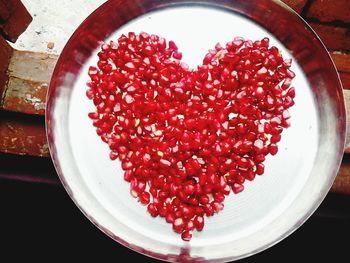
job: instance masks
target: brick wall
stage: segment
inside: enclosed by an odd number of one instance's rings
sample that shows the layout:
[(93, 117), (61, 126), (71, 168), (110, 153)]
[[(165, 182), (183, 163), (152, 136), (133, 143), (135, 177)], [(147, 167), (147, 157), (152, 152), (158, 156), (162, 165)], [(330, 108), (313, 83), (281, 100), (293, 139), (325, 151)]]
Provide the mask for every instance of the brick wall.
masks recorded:
[(303, 17), (316, 32), (326, 46), (335, 63), (341, 78), (344, 88), (350, 89), (350, 0), (281, 0), (292, 8)]

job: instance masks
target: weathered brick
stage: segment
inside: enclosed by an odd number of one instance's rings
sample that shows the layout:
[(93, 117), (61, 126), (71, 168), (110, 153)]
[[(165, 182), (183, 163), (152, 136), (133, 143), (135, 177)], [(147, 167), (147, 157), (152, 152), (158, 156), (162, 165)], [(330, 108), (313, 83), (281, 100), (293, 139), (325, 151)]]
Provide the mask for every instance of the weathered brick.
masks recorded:
[(10, 111), (20, 112), (30, 114), (44, 115), (46, 99), (46, 95), (53, 70), (57, 60), (57, 56), (38, 52), (19, 51), (15, 50), (13, 53), (9, 67), (8, 74), (8, 81), (5, 87), (6, 91), (0, 104), (0, 108)]
[(330, 52), (330, 54), (336, 66), (338, 71), (343, 72), (350, 72), (350, 53), (344, 53), (337, 51), (332, 51), (334, 52)]
[(7, 8), (9, 12), (9, 16), (4, 23), (0, 24), (0, 32), (8, 41), (15, 42), (20, 35), (24, 32), (33, 19), (25, 7), (20, 0), (0, 0)]
[(343, 72), (339, 72), (340, 78), (344, 89), (350, 89), (350, 73)]
[(303, 10), (303, 9), (307, 2), (307, 0), (280, 0), (283, 2), (293, 9), (295, 11), (300, 14)]
[(340, 27), (328, 26), (315, 23), (309, 23), (310, 25), (316, 32), (329, 50), (350, 50), (350, 28), (342, 27)]
[(7, 70), (12, 56), (13, 50), (7, 42), (7, 41), (0, 36), (0, 106), (1, 104), (1, 98), (3, 97), (3, 93), (5, 88), (5, 86), (8, 80)]
[(14, 154), (23, 155), (30, 155), (35, 156), (48, 157), (49, 153), (45, 129), (44, 120), (40, 118), (34, 118), (30, 116), (26, 116), (21, 114), (11, 114), (0, 110), (0, 152), (10, 153)]
[(344, 160), (340, 168), (337, 176), (332, 186), (331, 191), (332, 192), (346, 194), (350, 194), (350, 163), (345, 161)]
[(350, 22), (350, 4), (349, 0), (313, 0), (307, 14), (307, 17), (312, 18), (318, 19), (320, 21), (325, 22), (338, 21), (342, 21), (348, 23)]
[(8, 9), (7, 7), (2, 0), (0, 0), (0, 22), (4, 22), (5, 21), (9, 18), (10, 14)]

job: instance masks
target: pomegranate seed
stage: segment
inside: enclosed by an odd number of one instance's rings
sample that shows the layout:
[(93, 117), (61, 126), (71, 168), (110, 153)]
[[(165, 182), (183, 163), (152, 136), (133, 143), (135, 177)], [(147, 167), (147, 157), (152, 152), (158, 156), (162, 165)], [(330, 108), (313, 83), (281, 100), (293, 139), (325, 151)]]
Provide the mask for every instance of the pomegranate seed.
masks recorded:
[(131, 181), (134, 175), (133, 174), (132, 170), (127, 170), (126, 172), (125, 170), (124, 176), (124, 180), (128, 182), (132, 182)]
[(203, 207), (202, 206), (199, 206), (195, 207), (195, 214), (198, 216), (204, 216), (205, 212)]
[(187, 231), (184, 231), (181, 235), (182, 240), (186, 241), (190, 241), (192, 238), (192, 231), (185, 230)]
[(223, 46), (218, 43), (204, 56), (203, 65), (198, 66), (197, 70), (191, 70), (187, 64), (181, 62), (182, 54), (173, 40), (167, 42), (164, 38), (143, 32), (138, 35), (130, 31), (127, 35), (122, 35), (116, 42), (104, 43), (98, 55), (97, 65), (88, 69), (90, 79), (87, 83), (86, 97), (92, 101), (95, 108), (88, 116), (102, 141), (108, 144), (110, 150), (109, 155), (110, 160), (120, 159), (124, 175), (124, 180), (130, 183), (130, 193), (143, 205), (147, 205), (147, 210), (152, 217), (160, 216), (173, 225), (173, 230), (181, 235), (183, 240), (188, 241), (192, 238), (192, 230), (202, 231), (204, 227), (204, 216), (212, 216), (223, 209), (226, 194), (243, 192), (245, 180), (251, 180), (265, 172), (265, 155), (276, 155), (283, 130), (291, 125), (289, 109), (294, 105), (295, 89), (291, 83), (296, 74), (291, 70), (292, 60), (283, 58), (277, 47), (270, 47), (269, 38), (253, 41), (237, 37)]
[(221, 192), (217, 192), (213, 194), (214, 201), (221, 203), (223, 202), (225, 198), (224, 194), (221, 193)]
[(269, 147), (269, 151), (271, 155), (276, 155), (278, 151), (278, 148), (276, 144), (270, 144)]
[(193, 217), (194, 216), (194, 212), (193, 208), (184, 206), (182, 209), (182, 214), (185, 219), (189, 219)]
[(256, 167), (256, 174), (258, 175), (262, 175), (264, 172), (264, 165), (262, 164), (258, 164)]
[(217, 213), (223, 209), (224, 208), (224, 204), (219, 202), (214, 201), (211, 205), (212, 205), (213, 209), (214, 212)]
[(154, 217), (158, 216), (158, 211), (157, 207), (153, 204), (152, 203), (148, 205), (147, 210), (152, 217)]
[(124, 170), (128, 170), (133, 168), (133, 163), (129, 161), (123, 161), (122, 164), (122, 169)]
[(182, 53), (181, 52), (175, 51), (173, 54), (173, 58), (180, 60), (182, 59)]
[(234, 192), (236, 194), (243, 191), (244, 190), (244, 186), (242, 184), (236, 183), (232, 186), (233, 193)]
[(214, 210), (212, 206), (210, 204), (206, 204), (204, 207), (204, 211), (206, 215), (207, 216), (209, 217), (213, 215), (214, 214)]
[(175, 215), (173, 213), (170, 213), (166, 214), (165, 218), (167, 223), (173, 223), (175, 220)]
[(184, 220), (181, 218), (176, 218), (173, 223), (173, 230), (178, 233), (181, 233), (183, 230), (185, 225), (184, 224)]
[(167, 213), (167, 207), (163, 206), (159, 209), (159, 216), (164, 217), (166, 217)]
[(199, 197), (199, 202), (204, 205), (208, 204), (209, 202), (209, 197), (207, 195), (203, 195)]
[(295, 96), (295, 90), (293, 87), (289, 89), (287, 93), (287, 94), (290, 98), (294, 98)]
[(118, 153), (114, 151), (111, 151), (109, 156), (111, 160), (116, 160), (118, 157)]
[(139, 194), (139, 199), (142, 204), (145, 205), (149, 204), (150, 200), (150, 194), (147, 192), (141, 192), (143, 193)]
[(202, 231), (204, 227), (204, 220), (203, 216), (196, 216), (194, 219), (194, 225), (197, 230), (198, 231)]
[(185, 225), (185, 229), (188, 230), (190, 230), (191, 231), (195, 229), (194, 221), (192, 220), (188, 220)]
[(271, 143), (275, 144), (281, 140), (281, 134), (276, 134), (272, 135), (270, 140), (271, 142)]

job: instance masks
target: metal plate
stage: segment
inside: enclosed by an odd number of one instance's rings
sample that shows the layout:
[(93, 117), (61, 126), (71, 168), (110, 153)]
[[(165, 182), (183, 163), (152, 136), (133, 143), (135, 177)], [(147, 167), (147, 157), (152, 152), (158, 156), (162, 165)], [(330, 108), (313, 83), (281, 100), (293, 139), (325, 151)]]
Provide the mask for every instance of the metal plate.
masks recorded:
[[(341, 86), (333, 64), (319, 39), (298, 15), (280, 3), (266, 0), (237, 1), (123, 1), (110, 1), (103, 5), (84, 21), (66, 45), (57, 63), (49, 89), (46, 117), (47, 131), (51, 154), (61, 180), (74, 202), (91, 221), (112, 238), (134, 250), (156, 258), (171, 261), (207, 261), (220, 262), (238, 259), (258, 252), (271, 246), (291, 233), (309, 217), (322, 201), (331, 186), (340, 164), (345, 138), (345, 112)], [(225, 201), (225, 210), (206, 220), (205, 230), (195, 234), (191, 242), (183, 242), (179, 236), (173, 232), (170, 225), (160, 218), (151, 218), (146, 211), (129, 193), (129, 185), (123, 181), (123, 175), (119, 162), (111, 162), (108, 157), (108, 146), (101, 142), (87, 116), (94, 106), (85, 96), (88, 66), (97, 62), (98, 46), (104, 41), (117, 38), (122, 34), (130, 31), (154, 33), (175, 41), (184, 55), (182, 59), (193, 67), (200, 63), (207, 50), (214, 47), (216, 41), (225, 44), (236, 35), (255, 40), (268, 36), (272, 44), (281, 49), (284, 56), (293, 58), (292, 70), (297, 74), (293, 84), (296, 88), (297, 94), (291, 113), (292, 127), (284, 131), (278, 155), (265, 160), (266, 171), (263, 176), (245, 184), (245, 191), (238, 195), (230, 195)]]

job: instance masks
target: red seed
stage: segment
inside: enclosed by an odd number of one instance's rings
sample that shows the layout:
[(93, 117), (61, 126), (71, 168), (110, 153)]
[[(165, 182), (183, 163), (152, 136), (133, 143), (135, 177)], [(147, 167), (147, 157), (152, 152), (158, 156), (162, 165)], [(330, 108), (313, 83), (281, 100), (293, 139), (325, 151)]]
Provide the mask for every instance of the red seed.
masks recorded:
[(134, 175), (132, 171), (133, 170), (127, 170), (126, 172), (125, 170), (124, 176), (124, 180), (128, 182), (130, 182), (132, 179)]
[(116, 160), (118, 157), (118, 153), (114, 151), (111, 151), (109, 156), (111, 160)]
[(175, 215), (172, 213), (168, 213), (165, 217), (167, 223), (173, 223), (175, 220)]
[(153, 204), (152, 203), (148, 205), (147, 210), (152, 217), (154, 217), (158, 216), (158, 211), (157, 207)]
[(206, 215), (207, 217), (208, 215), (208, 217), (213, 215), (214, 214), (214, 210), (212, 206), (210, 204), (206, 204), (204, 207), (204, 211)]
[(223, 195), (221, 192), (215, 192), (213, 195), (214, 201), (219, 202), (217, 203), (222, 203), (225, 199), (224, 193)]
[(140, 202), (144, 205), (145, 205), (149, 204), (150, 200), (150, 194), (147, 192), (143, 192), (137, 196), (139, 196), (139, 198)]
[(243, 185), (238, 183), (234, 183), (232, 186), (232, 191), (236, 194), (242, 192), (244, 190), (244, 186)]
[(204, 205), (208, 204), (209, 202), (209, 197), (207, 195), (203, 195), (199, 197), (199, 202)]
[(194, 221), (192, 220), (188, 220), (185, 225), (185, 230), (190, 231), (194, 230), (195, 228)]
[(273, 136), (272, 134), (270, 141), (275, 144), (281, 140), (281, 134), (274, 134)]
[(94, 120), (98, 119), (99, 115), (97, 112), (90, 112), (88, 115), (90, 119)]
[(281, 139), (282, 130), (290, 126), (291, 117), (288, 109), (294, 105), (295, 90), (291, 83), (296, 74), (290, 70), (292, 60), (283, 58), (277, 47), (269, 47), (269, 38), (253, 41), (237, 37), (225, 46), (218, 44), (205, 55), (203, 62), (196, 70), (192, 70), (185, 63), (181, 62), (182, 54), (173, 40), (168, 42), (163, 38), (143, 32), (138, 35), (132, 32), (119, 38), (117, 42), (102, 45), (98, 57), (97, 67), (89, 67), (86, 96), (92, 101), (95, 108), (88, 116), (102, 141), (108, 144), (110, 151), (109, 156), (111, 160), (120, 159), (125, 181), (130, 182), (130, 191), (143, 205), (147, 205), (147, 211), (154, 217), (160, 215), (188, 242), (191, 238), (193, 229), (202, 230), (204, 226), (204, 215), (209, 217), (223, 209), (223, 202), (227, 194), (243, 192), (245, 180), (253, 180), (256, 175), (262, 175), (265, 170), (264, 163), (266, 154), (276, 155), (278, 150), (277, 144)]
[(133, 166), (132, 162), (128, 161), (123, 161), (122, 164), (122, 169), (124, 170), (128, 170), (133, 168)]
[(217, 213), (223, 209), (224, 208), (224, 204), (219, 202), (218, 202), (215, 201), (211, 203), (212, 207), (213, 207), (213, 211), (216, 213)]
[(198, 216), (204, 216), (205, 212), (203, 206), (198, 206), (196, 207), (195, 208), (195, 214)]
[(277, 145), (272, 143), (272, 144), (269, 145), (269, 151), (271, 155), (276, 155), (278, 151), (278, 149)]
[(204, 227), (204, 220), (203, 216), (196, 216), (194, 219), (194, 225), (197, 230), (198, 231), (202, 231)]
[(183, 230), (185, 226), (184, 224), (184, 220), (181, 218), (176, 218), (173, 223), (173, 230), (178, 233), (182, 233)]
[(194, 211), (192, 207), (184, 206), (182, 209), (182, 216), (186, 219), (191, 219), (194, 215)]
[(181, 235), (182, 240), (186, 241), (190, 241), (192, 238), (192, 231), (185, 230), (187, 231), (184, 231)]
[(164, 217), (166, 217), (167, 213), (167, 207), (166, 206), (162, 206), (161, 208), (160, 206), (159, 212), (159, 216)]
[(263, 164), (258, 164), (256, 167), (256, 174), (258, 175), (262, 175), (264, 173), (264, 169), (265, 169)]

